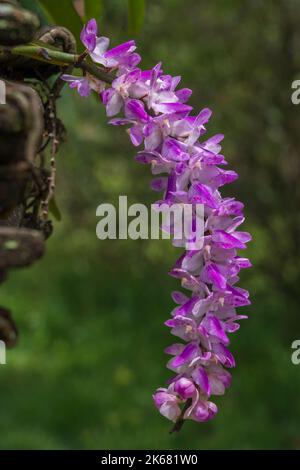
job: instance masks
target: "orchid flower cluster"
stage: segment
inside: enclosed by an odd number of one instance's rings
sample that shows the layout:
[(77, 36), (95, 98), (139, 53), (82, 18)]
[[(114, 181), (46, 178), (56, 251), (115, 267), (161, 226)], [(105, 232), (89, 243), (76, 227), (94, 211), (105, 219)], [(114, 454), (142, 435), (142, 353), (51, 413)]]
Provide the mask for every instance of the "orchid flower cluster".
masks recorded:
[[(224, 136), (219, 134), (204, 140), (205, 126), (212, 114), (209, 109), (204, 109), (197, 115), (191, 114), (192, 108), (187, 102), (193, 92), (187, 88), (178, 88), (181, 77), (164, 74), (160, 63), (150, 70), (141, 70), (138, 66), (141, 58), (136, 52), (135, 41), (129, 41), (109, 50), (109, 38), (99, 37), (96, 20), (90, 20), (82, 30), (81, 39), (91, 59), (115, 76), (110, 86), (86, 73), (83, 77), (63, 75), (62, 79), (68, 82), (71, 88), (76, 88), (81, 96), (88, 96), (92, 89), (99, 94), (112, 125), (126, 125), (132, 144), (137, 147), (143, 145), (143, 149), (137, 152), (136, 161), (150, 165), (154, 178), (152, 188), (158, 191), (164, 191), (163, 202), (169, 204), (180, 203), (203, 204), (205, 229), (202, 249), (185, 251), (175, 264), (170, 273), (173, 277), (180, 279), (182, 288), (189, 290), (189, 295), (179, 291), (173, 292), (172, 297), (177, 305), (166, 325), (171, 329), (171, 333), (182, 340), (165, 349), (172, 357), (166, 366), (176, 374), (168, 383), (167, 388), (159, 388), (153, 395), (155, 404), (162, 415), (176, 423), (189, 419), (200, 422), (210, 420), (217, 413), (217, 405), (210, 400), (212, 395), (222, 395), (231, 382), (231, 374), (225, 369), (235, 367), (235, 360), (228, 348), (229, 341), (228, 334), (240, 329), (237, 321), (248, 317), (236, 314), (236, 308), (250, 304), (248, 291), (236, 286), (240, 269), (251, 267), (250, 260), (238, 255), (236, 250), (243, 250), (251, 238), (249, 234), (237, 229), (243, 222), (243, 204), (233, 198), (220, 196), (219, 188), (237, 179), (238, 173), (222, 168), (228, 164), (221, 152), (220, 143)], [(113, 117), (120, 113), (122, 117)]]

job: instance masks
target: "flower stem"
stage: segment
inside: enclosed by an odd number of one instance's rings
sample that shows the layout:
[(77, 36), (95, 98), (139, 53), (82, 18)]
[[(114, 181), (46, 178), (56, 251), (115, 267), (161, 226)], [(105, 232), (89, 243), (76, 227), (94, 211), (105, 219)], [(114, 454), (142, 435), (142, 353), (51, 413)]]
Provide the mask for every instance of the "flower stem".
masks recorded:
[(175, 432), (179, 432), (181, 429), (184, 423), (184, 415), (187, 409), (190, 407), (192, 403), (192, 398), (188, 399), (183, 408), (179, 417), (170, 431), (170, 435), (171, 434)]
[(109, 84), (113, 82), (113, 77), (102, 68), (90, 62), (80, 55), (67, 53), (61, 51), (54, 48), (49, 49), (40, 45), (28, 44), (30, 45), (21, 45), (10, 48), (6, 48), (0, 47), (0, 54), (3, 53), (7, 55), (23, 56), (31, 58), (35, 60), (49, 64), (63, 67), (72, 65), (71, 66), (82, 69), (92, 75), (96, 78)]

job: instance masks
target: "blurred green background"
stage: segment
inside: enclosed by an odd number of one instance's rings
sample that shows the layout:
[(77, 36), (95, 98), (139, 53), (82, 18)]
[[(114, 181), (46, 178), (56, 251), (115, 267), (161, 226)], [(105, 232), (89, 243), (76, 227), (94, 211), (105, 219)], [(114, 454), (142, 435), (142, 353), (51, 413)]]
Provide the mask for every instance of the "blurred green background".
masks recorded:
[[(215, 112), (207, 129), (209, 136), (218, 131), (226, 134), (223, 150), (232, 168), (240, 173), (240, 178), (225, 191), (245, 202), (247, 222), (243, 227), (254, 235), (247, 252), (254, 267), (241, 275), (241, 285), (251, 291), (253, 305), (239, 311), (250, 315), (238, 333), (232, 336), (231, 348), (237, 360), (232, 386), (223, 397), (218, 398), (219, 413), (214, 421), (202, 424), (187, 422), (179, 434), (168, 435), (170, 424), (155, 409), (150, 395), (172, 375), (164, 368), (168, 357), (162, 352), (173, 340), (164, 324), (174, 306), (169, 293), (178, 286), (177, 281), (168, 277), (167, 272), (179, 253), (166, 241), (101, 241), (96, 238), (96, 207), (103, 202), (117, 203), (119, 194), (127, 194), (130, 202), (153, 202), (156, 196), (149, 188), (150, 169), (134, 162), (134, 151), (123, 128), (112, 128), (107, 125), (103, 109), (96, 99), (84, 100), (65, 88), (59, 107), (60, 114), (68, 130), (68, 140), (59, 153), (57, 199), (64, 215), (48, 243), (46, 256), (32, 268), (13, 272), (1, 289), (1, 304), (12, 309), (20, 331), (19, 345), (7, 354), (7, 366), (0, 366), (0, 449), (300, 449), (300, 367), (291, 363), (291, 342), (300, 337), (299, 303), (300, 299), (300, 185), (300, 108), (291, 103), (291, 82), (300, 77), (300, 8), (294, 0), (186, 0), (152, 0), (148, 2), (143, 31), (136, 37), (145, 69), (162, 60), (166, 72), (183, 76), (183, 84), (193, 89), (192, 103), (196, 110), (208, 106)], [(100, 23), (101, 34), (111, 37), (113, 45), (128, 38), (125, 1), (110, 0), (105, 3)]]

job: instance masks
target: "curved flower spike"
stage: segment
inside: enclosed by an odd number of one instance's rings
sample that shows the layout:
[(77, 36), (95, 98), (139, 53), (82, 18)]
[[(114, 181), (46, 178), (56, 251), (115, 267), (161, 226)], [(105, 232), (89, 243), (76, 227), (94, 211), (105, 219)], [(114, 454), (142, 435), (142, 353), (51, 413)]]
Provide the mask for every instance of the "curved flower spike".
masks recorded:
[[(229, 349), (229, 334), (239, 330), (237, 321), (247, 317), (236, 313), (236, 308), (250, 304), (248, 292), (237, 286), (239, 271), (251, 266), (250, 260), (239, 256), (238, 250), (244, 250), (251, 236), (246, 232), (236, 230), (243, 221), (243, 204), (233, 198), (222, 197), (220, 187), (233, 181), (238, 177), (236, 172), (221, 168), (228, 163), (221, 153), (221, 142), (224, 136), (220, 133), (203, 141), (203, 136), (212, 113), (210, 109), (205, 108), (195, 115), (191, 114), (192, 108), (187, 102), (193, 91), (186, 88), (175, 91), (180, 81), (180, 76), (164, 75), (160, 62), (151, 70), (144, 71), (136, 67), (140, 60), (134, 40), (109, 49), (109, 39), (97, 36), (98, 28), (95, 20), (90, 20), (83, 29), (81, 39), (94, 63), (101, 64), (116, 76), (110, 86), (89, 76), (79, 77), (65, 75), (61, 78), (69, 83), (71, 88), (76, 88), (81, 96), (88, 96), (92, 89), (100, 93), (108, 116), (122, 115), (110, 120), (110, 124), (129, 126), (129, 136), (134, 146), (142, 146), (135, 159), (143, 164), (149, 164), (155, 177), (151, 185), (154, 190), (163, 192), (162, 198), (156, 203), (159, 208), (163, 203), (198, 204), (203, 204), (205, 233), (201, 235), (203, 243), (198, 249), (187, 249), (179, 258), (169, 274), (178, 279), (189, 294), (178, 291), (173, 292), (172, 296), (177, 305), (173, 310), (171, 319), (166, 321), (166, 325), (171, 328), (171, 333), (179, 338), (181, 342), (172, 344), (165, 351), (173, 356), (166, 366), (176, 374), (169, 382), (168, 388), (159, 388), (153, 396), (154, 402), (160, 413), (175, 424), (174, 429), (179, 429), (184, 420), (190, 419), (200, 422), (212, 419), (217, 414), (217, 406), (209, 399), (214, 395), (222, 395), (231, 382), (231, 374), (225, 369), (235, 367), (235, 360)], [(184, 246), (183, 241), (178, 241), (177, 246)]]

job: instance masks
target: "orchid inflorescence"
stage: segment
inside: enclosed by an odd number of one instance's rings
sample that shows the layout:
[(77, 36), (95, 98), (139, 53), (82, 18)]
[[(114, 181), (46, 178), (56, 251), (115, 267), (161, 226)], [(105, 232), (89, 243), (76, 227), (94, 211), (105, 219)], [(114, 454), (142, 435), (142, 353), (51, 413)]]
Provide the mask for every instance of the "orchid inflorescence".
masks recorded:
[[(82, 30), (81, 39), (92, 61), (103, 66), (105, 70), (115, 74), (110, 85), (86, 73), (81, 77), (63, 74), (62, 79), (68, 82), (71, 88), (76, 88), (81, 96), (87, 97), (94, 89), (99, 95), (112, 125), (128, 125), (131, 142), (135, 146), (144, 145), (144, 149), (137, 153), (136, 160), (143, 164), (150, 164), (152, 173), (156, 176), (151, 185), (154, 190), (164, 191), (163, 202), (169, 204), (179, 203), (202, 204), (204, 208), (204, 224), (203, 246), (199, 249), (185, 251), (176, 262), (170, 273), (174, 277), (180, 279), (182, 287), (191, 292), (189, 296), (177, 290), (171, 294), (177, 305), (166, 325), (171, 328), (171, 333), (185, 342), (176, 343), (165, 350), (172, 357), (166, 366), (177, 374), (168, 382), (167, 388), (159, 388), (153, 395), (155, 405), (163, 416), (175, 422), (175, 426), (188, 418), (199, 422), (210, 420), (217, 413), (217, 405), (210, 400), (211, 395), (222, 395), (231, 382), (231, 374), (225, 369), (235, 367), (235, 360), (227, 347), (229, 343), (228, 333), (235, 332), (239, 327), (237, 321), (248, 317), (236, 313), (236, 308), (250, 304), (248, 291), (236, 286), (240, 269), (252, 266), (248, 259), (238, 256), (237, 250), (246, 248), (246, 243), (252, 238), (248, 233), (236, 230), (244, 222), (243, 203), (228, 197), (222, 198), (218, 188), (237, 179), (237, 173), (219, 167), (228, 164), (220, 152), (223, 135), (218, 134), (206, 140), (201, 140), (206, 131), (205, 125), (209, 120), (212, 113), (208, 108), (204, 109), (196, 116), (191, 115), (192, 107), (186, 103), (193, 92), (187, 88), (177, 89), (181, 78), (164, 74), (160, 63), (150, 70), (144, 71), (137, 67), (141, 58), (136, 52), (135, 41), (129, 41), (111, 49), (108, 38), (98, 36), (97, 22), (92, 18)], [(121, 112), (123, 117), (111, 118)]]

